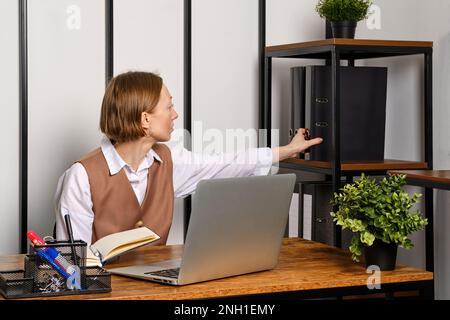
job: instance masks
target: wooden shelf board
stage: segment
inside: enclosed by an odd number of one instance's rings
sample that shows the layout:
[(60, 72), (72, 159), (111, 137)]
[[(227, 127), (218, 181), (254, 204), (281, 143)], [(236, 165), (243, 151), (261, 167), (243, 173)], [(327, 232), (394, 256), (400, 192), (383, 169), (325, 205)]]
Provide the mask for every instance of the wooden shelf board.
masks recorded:
[(408, 178), (426, 181), (433, 182), (450, 185), (450, 170), (403, 170), (401, 171), (389, 171), (388, 174), (405, 174)]
[[(341, 171), (366, 171), (389, 170), (396, 170), (419, 169), (427, 169), (427, 163), (423, 162), (407, 161), (401, 160), (386, 159), (383, 161), (368, 161), (364, 162), (358, 161), (347, 161), (341, 163)], [(304, 160), (302, 159), (291, 158), (283, 161), (283, 163), (296, 164), (300, 166), (304, 166), (314, 168), (327, 169), (331, 169), (331, 162), (323, 161)]]
[(323, 39), (325, 40), (311, 41), (305, 42), (271, 46), (266, 47), (266, 53), (274, 52), (278, 51), (287, 50), (318, 47), (333, 45), (344, 46), (377, 46), (400, 47), (414, 47), (433, 48), (433, 41), (415, 41), (393, 40), (386, 40), (364, 39)]

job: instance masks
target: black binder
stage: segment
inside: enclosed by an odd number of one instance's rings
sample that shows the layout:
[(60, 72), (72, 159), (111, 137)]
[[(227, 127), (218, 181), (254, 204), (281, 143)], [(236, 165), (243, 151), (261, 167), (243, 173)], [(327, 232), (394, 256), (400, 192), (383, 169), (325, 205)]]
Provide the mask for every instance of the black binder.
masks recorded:
[[(331, 245), (334, 245), (334, 224), (333, 219), (330, 215), (330, 212), (333, 211), (333, 207), (330, 201), (333, 195), (333, 190), (331, 182), (304, 182), (302, 185), (302, 191), (304, 192), (298, 196), (303, 196), (303, 193), (306, 194), (311, 195), (311, 240), (324, 243)], [(346, 249), (351, 244), (351, 240), (353, 233), (347, 229), (342, 230), (342, 247)], [(302, 215), (306, 215), (304, 211)], [(303, 208), (299, 209), (303, 211)]]
[[(387, 67), (340, 67), (341, 81), (340, 101), (341, 145), (341, 161), (355, 160), (360, 161), (379, 161), (384, 160), (387, 72)], [(291, 119), (292, 131), (301, 127), (310, 128), (312, 137), (323, 137), (322, 144), (312, 147), (309, 156), (309, 160), (332, 161), (332, 143), (331, 84), (331, 66), (308, 66), (291, 68), (292, 97), (291, 102)]]

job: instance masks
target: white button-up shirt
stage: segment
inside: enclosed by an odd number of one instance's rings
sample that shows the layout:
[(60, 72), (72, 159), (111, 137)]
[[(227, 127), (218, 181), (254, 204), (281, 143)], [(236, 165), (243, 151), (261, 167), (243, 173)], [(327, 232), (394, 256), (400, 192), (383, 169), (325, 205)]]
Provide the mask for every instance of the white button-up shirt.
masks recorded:
[[(268, 175), (272, 164), (272, 150), (268, 148), (250, 148), (244, 152), (234, 153), (224, 153), (212, 155), (205, 155), (191, 152), (184, 148), (169, 143), (165, 144), (170, 148), (173, 162), (173, 177), (174, 197), (183, 198), (194, 192), (199, 181), (205, 179), (233, 177), (256, 175)], [(80, 163), (75, 163), (60, 177), (55, 195), (56, 227), (56, 233), (57, 239), (68, 239), (64, 222), (64, 215), (70, 214), (74, 238), (83, 240), (90, 245), (91, 241), (94, 215), (89, 182), (86, 170)], [(109, 139), (104, 137), (101, 142), (101, 150), (106, 160), (111, 175), (115, 175), (123, 168), (140, 204), (142, 204), (148, 184), (153, 182), (147, 181), (148, 171), (154, 161), (162, 161), (156, 152), (151, 149), (135, 172), (119, 155)]]

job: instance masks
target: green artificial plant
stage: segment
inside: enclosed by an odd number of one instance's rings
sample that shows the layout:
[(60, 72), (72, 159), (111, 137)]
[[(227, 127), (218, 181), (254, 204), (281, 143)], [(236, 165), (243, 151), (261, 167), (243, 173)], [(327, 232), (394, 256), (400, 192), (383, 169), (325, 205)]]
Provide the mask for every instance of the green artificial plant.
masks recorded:
[(338, 21), (358, 21), (363, 20), (367, 18), (369, 14), (368, 10), (371, 5), (373, 1), (371, 0), (320, 0), (316, 6), (316, 10), (321, 17), (333, 22)]
[(414, 193), (411, 198), (401, 187), (406, 183), (406, 175), (392, 175), (378, 182), (363, 175), (353, 183), (344, 186), (339, 193), (334, 193), (331, 204), (336, 205), (339, 210), (330, 213), (335, 223), (345, 229), (350, 229), (354, 234), (349, 248), (354, 261), (358, 261), (364, 246), (371, 246), (377, 238), (386, 243), (394, 243), (403, 248), (410, 249), (413, 245), (408, 235), (423, 228), (427, 225), (427, 220), (421, 216), (419, 210), (415, 212), (410, 212), (411, 207), (417, 202), (421, 194)]

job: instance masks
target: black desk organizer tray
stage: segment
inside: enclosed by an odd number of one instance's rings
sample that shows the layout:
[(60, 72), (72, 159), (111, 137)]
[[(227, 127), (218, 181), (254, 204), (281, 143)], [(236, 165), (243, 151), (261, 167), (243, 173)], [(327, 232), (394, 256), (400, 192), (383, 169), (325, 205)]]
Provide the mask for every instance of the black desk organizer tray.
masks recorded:
[[(0, 292), (6, 298), (26, 298), (56, 296), (71, 295), (93, 293), (102, 293), (111, 291), (111, 274), (102, 268), (96, 267), (86, 267), (86, 242), (80, 240), (73, 243), (59, 241), (47, 242), (46, 245), (40, 246), (36, 245), (30, 249), (31, 254), (27, 254), (24, 259), (24, 270), (4, 271), (0, 272)], [(68, 287), (66, 279), (49, 263), (39, 255), (35, 253), (46, 248), (55, 248), (70, 265), (78, 266), (80, 271), (79, 283), (80, 289), (72, 288)]]

